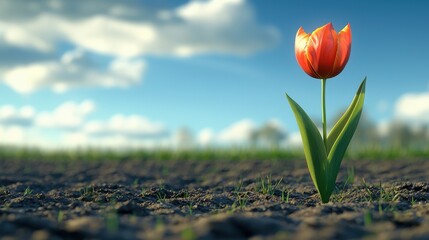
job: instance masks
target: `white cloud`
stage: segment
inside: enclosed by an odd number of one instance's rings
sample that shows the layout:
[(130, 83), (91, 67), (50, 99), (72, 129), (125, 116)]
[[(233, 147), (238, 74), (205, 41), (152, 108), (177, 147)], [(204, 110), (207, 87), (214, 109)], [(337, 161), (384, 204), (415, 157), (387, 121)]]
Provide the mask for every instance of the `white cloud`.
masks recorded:
[(93, 137), (118, 136), (124, 136), (130, 138), (147, 138), (158, 137), (164, 135), (167, 131), (163, 124), (157, 122), (153, 122), (145, 117), (138, 115), (131, 115), (127, 116), (120, 114), (116, 114), (106, 121), (93, 121), (87, 122), (83, 128), (83, 132)]
[(139, 59), (130, 59), (122, 58), (114, 59), (109, 65), (107, 70), (102, 70), (97, 67), (85, 53), (82, 49), (76, 49), (64, 54), (59, 62), (44, 62), (21, 66), (5, 71), (4, 76), (4, 82), (18, 92), (25, 93), (32, 92), (40, 88), (50, 88), (54, 91), (60, 93), (73, 88), (85, 86), (88, 87), (100, 86), (107, 87), (126, 87), (139, 83), (145, 68), (145, 63)]
[(391, 121), (389, 120), (384, 119), (384, 120), (379, 121), (376, 126), (377, 134), (382, 137), (384, 137), (388, 136), (391, 126)]
[[(233, 23), (232, 21), (238, 18), (252, 18), (251, 14), (249, 10), (245, 4), (245, 0), (212, 0), (208, 1), (192, 1), (187, 4), (179, 7), (175, 10), (176, 14), (187, 21), (192, 22), (202, 22), (206, 24), (216, 24), (221, 25)], [(238, 13), (239, 16), (233, 16)], [(213, 21), (215, 19), (218, 21)]]
[(396, 117), (405, 120), (422, 123), (423, 122), (429, 122), (429, 91), (424, 93), (408, 93), (401, 96), (398, 100), (395, 105), (395, 113)]
[(285, 131), (285, 130), (282, 123), (279, 119), (275, 118), (268, 120), (266, 124), (271, 127), (278, 129), (281, 131)]
[[(116, 114), (107, 119), (95, 120), (88, 120), (88, 116), (95, 111), (95, 104), (89, 100), (79, 102), (68, 101), (61, 104), (50, 111), (37, 111), (31, 106), (16, 107), (7, 105), (0, 107), (0, 133), (1, 137), (0, 143), (11, 144), (22, 146), (34, 146), (50, 148), (94, 147), (119, 149), (136, 148), (172, 148), (176, 146), (188, 146), (182, 141), (189, 141), (189, 146), (193, 147), (195, 142), (202, 146), (222, 146), (241, 145), (245, 146), (248, 142), (250, 134), (256, 129), (255, 123), (249, 119), (244, 119), (233, 123), (221, 131), (217, 132), (210, 128), (205, 128), (198, 132), (194, 143), (191, 130), (182, 129), (173, 134), (160, 122), (151, 120), (141, 115), (132, 115)], [(301, 145), (300, 133), (294, 133), (284, 142), (284, 146), (296, 147)], [(266, 122), (282, 129), (280, 120), (273, 119)], [(178, 135), (179, 131), (186, 132), (185, 137), (180, 137), (178, 142)]]
[(91, 101), (87, 100), (80, 103), (70, 102), (66, 102), (62, 104), (56, 108), (51, 112), (41, 112), (37, 114), (35, 121), (36, 126), (44, 128), (56, 128), (68, 130), (71, 130), (79, 128), (84, 124), (86, 116), (91, 113), (92, 113), (95, 108), (95, 104)]
[[(63, 24), (63, 20), (58, 16), (41, 14), (41, 16), (34, 17), (33, 19), (14, 19), (11, 21), (4, 20), (0, 18), (0, 25), (2, 29), (0, 35), (5, 44), (29, 49), (35, 49), (42, 52), (54, 51), (55, 47), (55, 43), (61, 36), (58, 30)], [(57, 24), (51, 24), (55, 22)]]
[(58, 144), (58, 141), (50, 139), (44, 132), (38, 131), (41, 129), (38, 129), (29, 123), (23, 124), (16, 124), (16, 122), (13, 124), (6, 123), (4, 122), (0, 122), (0, 144), (4, 145), (24, 147), (41, 147), (46, 149), (51, 148), (56, 144)]
[[(210, 0), (208, 1), (191, 1), (172, 10), (156, 10), (156, 16), (151, 18), (129, 19), (121, 18), (124, 14), (107, 15), (102, 12), (94, 11), (92, 15), (87, 13), (81, 8), (82, 16), (71, 18), (60, 14), (54, 10), (47, 12), (41, 11), (30, 18), (22, 16), (20, 21), (0, 21), (1, 33), (5, 42), (11, 45), (36, 49), (42, 51), (53, 51), (59, 41), (68, 41), (76, 46), (99, 54), (120, 57), (134, 57), (148, 54), (181, 56), (208, 53), (249, 54), (275, 44), (279, 38), (279, 32), (274, 28), (258, 24), (251, 7), (243, 0)], [(130, 8), (112, 5), (112, 9), (119, 9), (123, 12), (130, 11)]]
[(40, 112), (35, 110), (34, 107), (30, 106), (16, 107), (12, 105), (6, 105), (0, 106), (0, 126), (6, 127), (15, 126), (25, 128), (39, 127), (44, 128), (53, 128), (66, 129), (66, 130), (78, 128), (86, 121), (86, 116), (94, 111), (95, 105), (92, 101), (86, 100), (79, 103), (68, 101), (60, 105), (51, 111), (44, 111)]
[[(97, 0), (82, 4), (65, 0), (35, 1), (30, 4), (19, 1), (0, 1), (0, 38), (5, 47), (21, 49), (20, 51), (38, 51), (49, 56), (49, 60), (28, 62), (8, 67), (3, 76), (4, 82), (18, 92), (27, 93), (42, 88), (48, 88), (60, 93), (76, 87), (126, 87), (140, 83), (146, 65), (141, 57), (151, 55), (186, 57), (199, 54), (216, 53), (246, 55), (273, 45), (279, 40), (279, 33), (276, 29), (259, 24), (250, 5), (244, 0), (223, 0), (191, 1), (172, 9), (153, 9), (128, 1), (122, 1), (121, 4)], [(91, 63), (87, 55), (102, 56), (113, 59), (108, 69), (98, 64)], [(59, 44), (67, 43), (79, 49), (72, 52), (65, 53), (60, 61), (54, 56), (59, 49)], [(40, 55), (34, 59), (44, 59)], [(0, 56), (0, 60), (4, 58), (9, 56)]]
[(300, 132), (298, 131), (299, 132), (295, 132), (291, 133), (285, 141), (286, 141), (286, 143), (285, 145), (289, 148), (293, 148), (302, 147), (302, 140)]
[(198, 133), (197, 138), (198, 143), (203, 146), (207, 146), (214, 143), (215, 139), (215, 134), (213, 130), (209, 128), (204, 128)]
[[(246, 55), (273, 45), (279, 40), (279, 32), (272, 27), (262, 26), (258, 24), (251, 8), (244, 0), (210, 0), (208, 1), (192, 1), (175, 9), (168, 14), (164, 12), (163, 15), (176, 16), (178, 21), (160, 29), (161, 35), (169, 36), (165, 42), (161, 42), (159, 46), (165, 49), (169, 49), (174, 55), (181, 56), (191, 56), (196, 54), (211, 53), (221, 53), (241, 55)], [(161, 52), (165, 51), (161, 48)], [(193, 33), (198, 32), (198, 34)]]
[(95, 104), (90, 100), (86, 100), (81, 102), (75, 102), (71, 101), (65, 102), (50, 111), (37, 111), (31, 106), (16, 107), (11, 105), (0, 106), (0, 143), (22, 146), (33, 146), (47, 148), (95, 147), (108, 148), (129, 148), (144, 147), (148, 148), (161, 147), (171, 147), (173, 143), (167, 128), (162, 123), (153, 121), (141, 115), (130, 115), (116, 114), (107, 119), (101, 120), (88, 120), (88, 115), (94, 112), (95, 108)]
[(23, 22), (0, 22), (2, 29), (1, 34), (5, 43), (15, 46), (35, 49), (44, 52), (54, 51), (59, 41), (68, 41), (76, 46), (95, 53), (117, 57), (133, 57), (141, 55), (147, 52), (154, 43), (158, 42), (157, 33), (153, 26), (149, 23), (133, 22), (101, 15), (96, 15), (81, 19), (68, 19), (59, 15), (42, 13), (33, 19)]
[(11, 105), (5, 105), (0, 107), (0, 124), (2, 125), (11, 126), (9, 125), (16, 126), (29, 126), (33, 124), (34, 116), (35, 116), (35, 112), (34, 108), (30, 106), (26, 106), (19, 108), (16, 107)]
[(147, 23), (134, 23), (103, 16), (97, 16), (77, 22), (65, 22), (62, 30), (67, 39), (77, 45), (84, 48), (97, 53), (123, 57), (134, 57), (149, 52), (150, 48), (155, 43), (160, 41), (155, 26)]
[(62, 140), (64, 146), (71, 147), (87, 147), (110, 148), (116, 149), (147, 148), (172, 147), (171, 136), (167, 134), (167, 130), (161, 123), (152, 121), (140, 115), (132, 115), (126, 116), (121, 114), (117, 114), (106, 120), (95, 120), (87, 122), (78, 130), (73, 132), (69, 132), (63, 135)]
[(222, 143), (231, 143), (235, 144), (239, 143), (243, 143), (248, 140), (251, 133), (255, 128), (255, 124), (249, 119), (243, 119), (231, 125), (225, 129), (221, 131), (218, 135), (217, 140)]
[(0, 142), (1, 144), (16, 145), (21, 145), (27, 141), (26, 135), (24, 129), (18, 126), (7, 127), (1, 126), (0, 127), (0, 137), (1, 135)]
[[(118, 77), (120, 79), (116, 81), (120, 81), (125, 82), (128, 80), (128, 82), (137, 83), (140, 81), (140, 78), (143, 73), (145, 66), (144, 62), (142, 60), (123, 58), (117, 58), (109, 65), (109, 69), (111, 73), (111, 75)], [(127, 84), (122, 83), (117, 85), (124, 85), (122, 86), (130, 85), (130, 83), (125, 83)]]

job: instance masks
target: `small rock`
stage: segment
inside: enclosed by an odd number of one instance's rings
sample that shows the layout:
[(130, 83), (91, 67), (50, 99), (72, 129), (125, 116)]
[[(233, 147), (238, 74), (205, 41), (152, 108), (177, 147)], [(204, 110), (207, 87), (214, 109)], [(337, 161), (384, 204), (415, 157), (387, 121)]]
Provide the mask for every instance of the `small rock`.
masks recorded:
[(46, 240), (50, 238), (50, 233), (45, 230), (36, 230), (38, 231), (34, 231), (31, 238), (33, 240)]
[(233, 239), (248, 238), (256, 236), (268, 236), (273, 235), (280, 231), (291, 231), (292, 227), (284, 222), (266, 217), (251, 217), (241, 216), (219, 215), (217, 216), (203, 219), (194, 224), (199, 238), (208, 239)]
[(393, 222), (398, 227), (413, 227), (421, 225), (422, 219), (416, 216), (408, 214), (409, 215), (403, 214), (399, 214), (401, 215), (395, 215)]
[(98, 231), (102, 228), (103, 224), (103, 223), (100, 218), (90, 217), (82, 217), (80, 218), (72, 219), (66, 222), (66, 228), (67, 230), (72, 232), (83, 231), (97, 232)]

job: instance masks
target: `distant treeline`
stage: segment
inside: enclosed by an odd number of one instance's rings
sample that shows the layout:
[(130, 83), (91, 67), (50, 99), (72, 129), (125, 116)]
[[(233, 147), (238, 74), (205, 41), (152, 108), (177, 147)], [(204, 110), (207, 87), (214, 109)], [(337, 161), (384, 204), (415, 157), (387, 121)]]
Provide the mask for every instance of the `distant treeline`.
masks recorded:
[[(103, 149), (82, 149), (49, 151), (32, 148), (20, 148), (2, 147), (0, 150), (0, 161), (62, 161), (66, 162), (75, 161), (173, 161), (189, 160), (194, 161), (244, 161), (249, 160), (272, 161), (285, 161), (298, 159), (304, 161), (304, 155), (302, 149), (284, 149), (278, 148), (266, 149), (244, 148), (220, 148), (216, 149), (212, 148), (180, 150), (166, 149), (113, 150)], [(351, 149), (346, 153), (346, 158), (351, 159), (364, 159), (383, 160), (406, 159), (429, 159), (429, 148), (423, 149), (383, 148), (372, 147), (370, 148)]]
[[(389, 149), (395, 149), (399, 148), (405, 151), (409, 150), (414, 151), (426, 150), (429, 146), (429, 124), (419, 123), (407, 123), (402, 121), (396, 120), (377, 125), (369, 119), (365, 113), (362, 115), (357, 129), (350, 144), (349, 150), (364, 150), (368, 149), (377, 150), (377, 149), (389, 151)], [(223, 148), (228, 148), (243, 147), (253, 149), (292, 149), (301, 147), (300, 138), (298, 139), (275, 122), (269, 121), (259, 127), (252, 130), (248, 136), (246, 141), (233, 145), (222, 145)], [(193, 149), (202, 147), (197, 144), (191, 131), (187, 127), (180, 130), (178, 135), (180, 139), (177, 148), (182, 149)], [(336, 121), (331, 121), (327, 127), (333, 127)], [(316, 121), (316, 126), (321, 124)]]
[[(153, 160), (157, 161), (170, 160), (275, 160), (304, 159), (302, 147), (291, 144), (290, 135), (279, 125), (269, 121), (250, 133), (247, 140), (243, 144), (226, 146), (196, 146), (193, 134), (186, 128), (182, 129), (180, 139), (181, 145), (174, 148), (130, 149), (82, 148), (58, 150), (46, 150), (35, 148), (31, 148), (4, 146), (0, 148), (0, 160), (23, 160), (70, 161), (99, 161), (112, 160), (117, 161), (136, 160), (140, 161)], [(376, 124), (371, 121), (363, 113), (358, 127), (346, 154), (346, 158), (363, 159), (427, 158), (429, 161), (429, 124), (412, 124), (399, 121), (393, 121), (382, 126)], [(330, 123), (331, 128), (334, 123)]]
[[(357, 129), (350, 144), (349, 149), (353, 151), (378, 150), (390, 151), (393, 149), (400, 149), (404, 151), (423, 151), (429, 149), (429, 125), (422, 123), (407, 123), (402, 121), (396, 120), (380, 125), (378, 125), (368, 119), (365, 114), (363, 114)], [(297, 146), (291, 146), (289, 133), (274, 125), (268, 122), (258, 129), (254, 130), (249, 138), (249, 145), (256, 148), (292, 148)], [(334, 124), (333, 120), (329, 125), (331, 128)]]

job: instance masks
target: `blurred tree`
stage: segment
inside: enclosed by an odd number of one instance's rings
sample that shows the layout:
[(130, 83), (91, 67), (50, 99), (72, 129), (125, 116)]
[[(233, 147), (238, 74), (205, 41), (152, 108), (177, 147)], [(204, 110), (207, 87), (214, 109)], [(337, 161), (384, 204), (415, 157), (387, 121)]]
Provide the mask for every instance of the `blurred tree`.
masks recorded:
[(255, 129), (250, 133), (249, 138), (250, 145), (252, 148), (256, 148), (258, 144), (259, 134), (259, 130), (257, 129)]
[(428, 124), (416, 123), (408, 123), (396, 120), (391, 123), (389, 129), (389, 136), (390, 142), (393, 147), (401, 147), (411, 149), (427, 149), (428, 145), (429, 137), (429, 128)]
[(286, 134), (282, 129), (280, 125), (275, 122), (271, 121), (269, 121), (259, 128), (254, 130), (250, 135), (250, 139), (249, 139), (252, 147), (262, 147), (275, 148), (279, 148), (281, 141), (285, 139), (286, 138)]
[[(385, 134), (381, 134), (376, 124), (370, 120), (367, 114), (363, 111), (359, 123), (350, 145), (350, 149), (358, 150), (376, 148), (386, 148), (411, 149), (428, 149), (429, 133), (429, 124), (419, 124), (401, 121), (399, 120), (394, 120), (388, 124), (387, 130)], [(331, 129), (333, 127), (335, 122), (340, 118), (344, 111), (338, 114), (330, 124)]]
[(413, 140), (412, 145), (411, 147), (419, 149), (423, 149), (426, 148), (427, 150), (429, 143), (429, 128), (428, 124), (414, 124), (416, 125), (411, 125), (411, 129), (413, 136)]
[(415, 140), (415, 136), (410, 126), (400, 121), (394, 121), (389, 125), (388, 137), (390, 145), (396, 148), (396, 147), (401, 148), (410, 148)]
[(177, 130), (175, 137), (177, 148), (180, 150), (187, 150), (191, 149), (195, 147), (195, 142), (194, 137), (192, 132), (189, 128), (185, 127), (182, 127)]
[[(374, 122), (371, 121), (366, 113), (362, 112), (357, 129), (353, 136), (352, 140), (350, 144), (350, 148), (357, 149), (364, 149), (376, 147), (380, 146), (380, 137), (377, 130), (377, 127)], [(336, 115), (334, 119), (336, 121), (332, 121), (330, 125), (331, 129), (332, 129), (334, 125), (342, 115), (346, 111), (344, 110)]]

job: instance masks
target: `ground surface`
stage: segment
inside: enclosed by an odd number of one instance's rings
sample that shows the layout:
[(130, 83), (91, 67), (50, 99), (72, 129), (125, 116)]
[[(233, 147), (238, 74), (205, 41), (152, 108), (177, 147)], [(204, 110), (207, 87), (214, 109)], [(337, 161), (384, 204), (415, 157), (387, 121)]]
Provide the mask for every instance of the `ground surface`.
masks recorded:
[(163, 162), (139, 161), (74, 162), (0, 161), (0, 239), (247, 239), (345, 239), (349, 238), (382, 239), (429, 239), (429, 159), (409, 161), (402, 160), (384, 161), (344, 160), (337, 183), (338, 193), (334, 194), (329, 204), (321, 204), (310, 178), (304, 160), (264, 161), (168, 161)]

